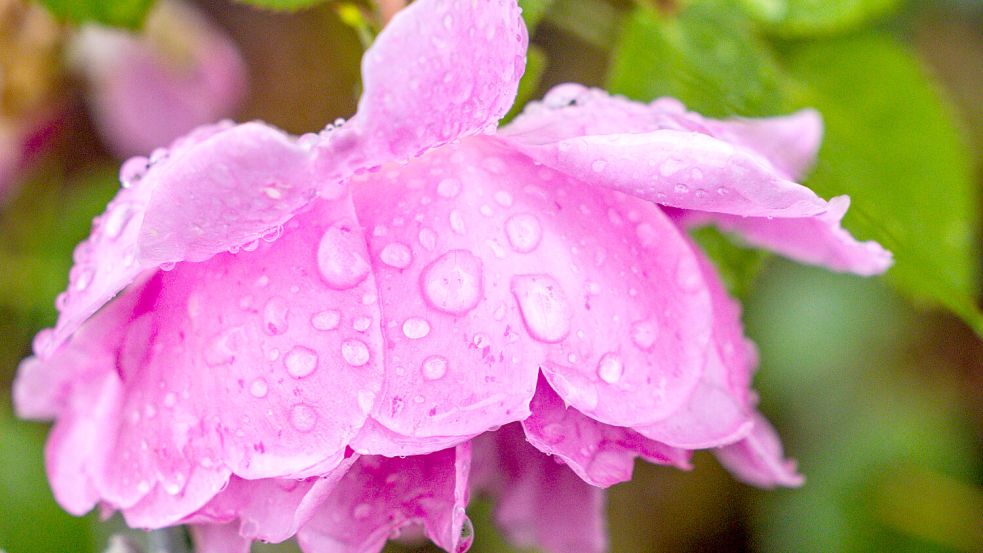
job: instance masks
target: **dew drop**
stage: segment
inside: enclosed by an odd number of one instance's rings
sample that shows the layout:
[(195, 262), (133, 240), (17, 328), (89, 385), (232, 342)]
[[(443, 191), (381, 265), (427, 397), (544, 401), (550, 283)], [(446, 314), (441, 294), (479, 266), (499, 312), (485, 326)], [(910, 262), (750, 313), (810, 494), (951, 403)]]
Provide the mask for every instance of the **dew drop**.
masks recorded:
[(426, 337), (430, 332), (431, 328), (429, 322), (421, 318), (412, 317), (414, 318), (409, 318), (402, 324), (402, 331), (407, 338), (416, 340)]
[(298, 379), (306, 377), (313, 373), (317, 369), (318, 363), (318, 354), (313, 350), (303, 346), (294, 346), (284, 357), (283, 363), (288, 373), (293, 377)]
[(428, 251), (432, 251), (435, 249), (437, 241), (437, 235), (432, 229), (426, 228), (422, 228), (418, 234), (418, 240), (421, 246)]
[(341, 317), (340, 312), (333, 310), (326, 310), (314, 314), (311, 319), (311, 324), (314, 329), (322, 331), (330, 331), (335, 329), (339, 326)]
[(403, 269), (409, 266), (412, 261), (412, 254), (410, 248), (404, 244), (398, 242), (394, 242), (385, 246), (381, 251), (379, 255), (381, 261), (387, 265), (399, 269)]
[(445, 178), (438, 182), (437, 187), (437, 194), (444, 198), (454, 198), (461, 192), (461, 185), (460, 181), (454, 178)]
[(289, 417), (290, 423), (298, 432), (310, 432), (316, 424), (317, 418), (317, 413), (308, 405), (302, 403), (292, 406)]
[(437, 380), (441, 378), (446, 374), (448, 367), (448, 361), (445, 357), (439, 356), (430, 356), (423, 361), (422, 368), (422, 373), (427, 380)]
[(253, 380), (250, 386), (249, 390), (251, 395), (256, 398), (262, 398), (266, 396), (268, 392), (268, 385), (266, 381), (262, 378), (258, 378)]
[(466, 232), (466, 228), (463, 217), (458, 209), (453, 209), (449, 215), (449, 221), (452, 231), (460, 235), (464, 235)]
[(516, 299), (526, 326), (533, 338), (546, 343), (556, 343), (562, 341), (569, 333), (573, 312), (565, 294), (559, 284), (552, 276), (543, 274), (514, 276), (511, 282), (511, 291)]
[(320, 241), (317, 252), (317, 263), (320, 274), (329, 287), (340, 290), (352, 288), (362, 282), (369, 274), (370, 266), (362, 253), (364, 246), (354, 224), (343, 222), (335, 224), (325, 232)]
[(624, 371), (623, 363), (620, 357), (614, 353), (607, 353), (601, 357), (597, 367), (597, 374), (601, 380), (609, 384), (613, 384), (619, 381)]
[(370, 354), (368, 348), (365, 343), (357, 339), (350, 339), (343, 342), (341, 346), (341, 350), (342, 356), (347, 363), (354, 367), (360, 367), (365, 365), (369, 362)]
[(506, 234), (510, 244), (514, 250), (520, 253), (529, 253), (537, 248), (542, 238), (542, 229), (539, 221), (533, 214), (519, 214), (511, 217), (506, 221), (505, 226)]
[(273, 336), (282, 334), (286, 331), (288, 326), (287, 319), (289, 312), (289, 308), (287, 302), (283, 298), (275, 296), (266, 303), (263, 313), (263, 331), (269, 335)]
[(504, 190), (499, 190), (495, 192), (493, 197), (498, 204), (504, 207), (510, 207), (513, 203), (513, 199), (512, 195), (508, 192)]
[(482, 285), (482, 261), (470, 252), (465, 250), (451, 250), (428, 265), (421, 274), (421, 286), (424, 298), (432, 307), (448, 313), (461, 314), (474, 308), (480, 300), (483, 292)]
[(634, 344), (642, 350), (649, 350), (655, 343), (658, 336), (658, 326), (653, 322), (645, 319), (634, 324), (631, 329), (631, 336)]
[(679, 194), (684, 194), (688, 192), (689, 188), (685, 185), (681, 184), (678, 184), (674, 186), (674, 191)]

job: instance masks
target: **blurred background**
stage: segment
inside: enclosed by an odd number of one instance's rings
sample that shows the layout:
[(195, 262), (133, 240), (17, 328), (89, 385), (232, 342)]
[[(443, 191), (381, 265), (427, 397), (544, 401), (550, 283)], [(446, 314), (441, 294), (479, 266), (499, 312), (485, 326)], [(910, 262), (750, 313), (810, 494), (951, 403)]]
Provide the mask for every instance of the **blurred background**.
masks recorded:
[[(692, 473), (638, 463), (634, 480), (609, 491), (609, 525), (613, 552), (750, 551), (823, 551), (982, 552), (983, 538), (983, 321), (979, 314), (983, 169), (983, 3), (978, 0), (635, 0), (532, 0), (523, 2), (534, 40), (518, 104), (540, 97), (548, 87), (568, 80), (598, 86), (642, 100), (670, 94), (708, 116), (759, 116), (815, 105), (826, 119), (827, 134), (816, 170), (805, 183), (825, 196), (849, 192), (854, 203), (847, 225), (858, 237), (878, 239), (896, 254), (898, 263), (887, 278), (866, 280), (796, 265), (746, 249), (712, 230), (695, 233), (745, 305), (746, 332), (760, 347), (761, 365), (755, 380), (764, 412), (775, 424), (808, 481), (801, 489), (762, 491), (737, 483), (707, 454), (697, 454)], [(359, 91), (359, 59), (393, 3), (299, 0), (201, 1), (0, 0), (0, 548), (8, 553), (101, 552), (122, 522), (68, 516), (54, 503), (42, 468), (46, 426), (13, 418), (9, 387), (37, 329), (54, 324), (56, 297), (66, 283), (73, 249), (117, 189), (120, 163), (129, 155), (144, 155), (199, 124), (226, 117), (241, 121), (259, 118), (298, 135), (354, 113)], [(494, 532), (487, 503), (479, 499), (472, 507), (478, 553), (512, 552)], [(297, 551), (285, 544), (254, 546), (258, 552)], [(390, 545), (392, 551), (431, 551), (424, 546)]]

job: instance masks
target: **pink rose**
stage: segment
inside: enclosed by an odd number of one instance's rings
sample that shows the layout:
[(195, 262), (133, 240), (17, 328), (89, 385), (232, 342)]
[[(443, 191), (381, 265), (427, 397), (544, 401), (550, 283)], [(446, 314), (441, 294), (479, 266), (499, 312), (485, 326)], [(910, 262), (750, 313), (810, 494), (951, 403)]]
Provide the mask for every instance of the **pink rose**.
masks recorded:
[(709, 448), (740, 478), (763, 487), (801, 483), (771, 427), (756, 412), (750, 385), (756, 350), (742, 333), (738, 306), (725, 292), (713, 268), (683, 230), (683, 225), (713, 223), (790, 257), (864, 275), (881, 272), (891, 264), (890, 254), (873, 243), (857, 243), (840, 226), (847, 199), (823, 200), (795, 181), (814, 159), (822, 129), (817, 114), (807, 111), (776, 119), (719, 121), (702, 118), (668, 98), (645, 105), (573, 85), (560, 86), (502, 130), (495, 127), (515, 97), (528, 40), (515, 1), (417, 0), (395, 17), (363, 59), (364, 92), (357, 115), (341, 127), (296, 139), (261, 123), (202, 127), (148, 159), (133, 158), (122, 167), (123, 188), (78, 250), (56, 328), (40, 333), (18, 376), (14, 394), (21, 417), (56, 419), (46, 456), (55, 496), (68, 511), (81, 514), (98, 505), (122, 511), (131, 526), (151, 528), (193, 522), (201, 551), (245, 551), (251, 539), (279, 541), (296, 534), (305, 551), (378, 551), (392, 532), (416, 522), (446, 551), (466, 551), (472, 536), (465, 511), (471, 488), (499, 497), (498, 519), (512, 540), (556, 553), (604, 550), (603, 488), (630, 478), (633, 458), (688, 468), (690, 450)]

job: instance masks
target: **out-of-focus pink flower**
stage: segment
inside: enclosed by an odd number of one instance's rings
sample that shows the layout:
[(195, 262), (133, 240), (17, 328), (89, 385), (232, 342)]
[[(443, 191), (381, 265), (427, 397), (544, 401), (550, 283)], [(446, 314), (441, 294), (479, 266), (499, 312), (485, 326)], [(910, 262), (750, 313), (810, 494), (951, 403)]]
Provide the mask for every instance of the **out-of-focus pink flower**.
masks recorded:
[(691, 450), (713, 448), (738, 477), (763, 487), (801, 483), (768, 424), (756, 412), (750, 382), (757, 355), (741, 329), (739, 307), (725, 292), (714, 270), (682, 227), (711, 222), (796, 259), (862, 274), (882, 272), (891, 256), (876, 244), (855, 242), (839, 225), (846, 199), (827, 202), (794, 182), (815, 156), (822, 125), (811, 110), (775, 119), (715, 121), (687, 112), (673, 99), (640, 104), (574, 85), (560, 86), (501, 131), (494, 128), (515, 97), (528, 40), (515, 1), (418, 0), (395, 17), (363, 59), (364, 94), (355, 117), (343, 126), (296, 139), (260, 123), (202, 127), (151, 157), (130, 159), (120, 172), (124, 187), (78, 250), (56, 328), (40, 333), (18, 376), (14, 394), (21, 417), (57, 419), (47, 450), (48, 472), (58, 501), (75, 514), (101, 503), (140, 528), (192, 522), (202, 551), (245, 551), (251, 539), (279, 541), (296, 534), (305, 552), (375, 551), (405, 524), (421, 524), (427, 536), (449, 552), (467, 550), (471, 533), (465, 510), (471, 488), (499, 497), (498, 520), (512, 540), (558, 553), (604, 551), (603, 488), (629, 479), (635, 457), (688, 469)]
[(246, 67), (233, 42), (194, 8), (178, 0), (163, 0), (157, 2), (139, 35), (120, 30), (90, 25), (81, 29), (72, 46), (74, 61), (89, 82), (89, 102), (97, 127), (107, 144), (118, 156), (129, 156), (144, 153), (170, 142), (198, 126), (233, 114), (244, 94), (246, 87)]

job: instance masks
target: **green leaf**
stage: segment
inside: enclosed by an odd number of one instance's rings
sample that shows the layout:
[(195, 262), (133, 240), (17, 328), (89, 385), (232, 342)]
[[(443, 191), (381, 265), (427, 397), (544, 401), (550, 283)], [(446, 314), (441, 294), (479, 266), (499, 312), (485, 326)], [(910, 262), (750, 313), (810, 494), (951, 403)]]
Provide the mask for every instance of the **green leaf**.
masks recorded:
[(890, 12), (898, 4), (898, 0), (740, 0), (747, 12), (770, 30), (783, 35), (805, 36), (836, 33), (857, 29), (865, 24)]
[(793, 48), (788, 59), (790, 73), (801, 84), (790, 93), (795, 106), (814, 106), (824, 115), (826, 133), (817, 168), (806, 184), (825, 197), (849, 193), (853, 202), (845, 225), (863, 238), (874, 238), (895, 254), (896, 264), (887, 275), (892, 283), (912, 297), (941, 304), (960, 315), (983, 337), (983, 316), (976, 307), (974, 297), (979, 289), (978, 197), (973, 183), (968, 149), (953, 124), (949, 107), (912, 55), (887, 36), (872, 35), (828, 41), (804, 43)]
[(522, 14), (528, 29), (530, 36), (533, 34), (538, 24), (548, 12), (555, 0), (519, 0), (519, 4), (522, 9)]
[(769, 256), (767, 252), (740, 247), (725, 234), (712, 227), (704, 227), (693, 230), (690, 234), (699, 245), (702, 251), (712, 260), (717, 271), (731, 295), (738, 298), (746, 297), (760, 272), (764, 267)]
[(782, 101), (780, 72), (766, 44), (754, 36), (752, 26), (740, 10), (731, 5), (704, 2), (692, 4), (676, 15), (668, 16), (649, 9), (637, 8), (629, 17), (613, 53), (608, 85), (612, 92), (647, 101), (660, 96), (674, 96), (684, 101), (689, 108), (710, 116), (743, 115), (760, 115), (779, 111)]
[(325, 2), (327, 0), (235, 0), (241, 3), (247, 4), (261, 8), (279, 11), (294, 11), (314, 6)]
[(556, 27), (601, 50), (607, 50), (614, 40), (621, 25), (621, 14), (614, 6), (603, 0), (557, 0), (547, 14), (548, 21)]
[(89, 23), (97, 23), (105, 25), (133, 29), (140, 27), (153, 4), (154, 0), (39, 0), (56, 18), (76, 24)]

